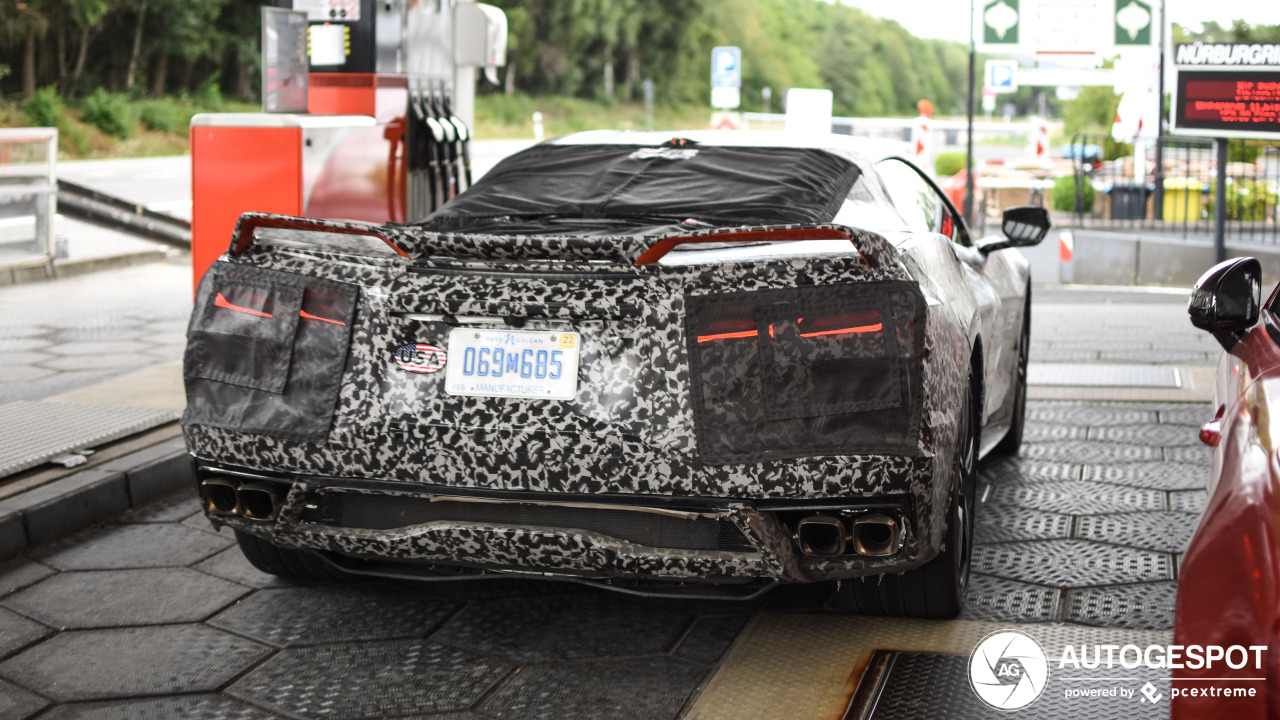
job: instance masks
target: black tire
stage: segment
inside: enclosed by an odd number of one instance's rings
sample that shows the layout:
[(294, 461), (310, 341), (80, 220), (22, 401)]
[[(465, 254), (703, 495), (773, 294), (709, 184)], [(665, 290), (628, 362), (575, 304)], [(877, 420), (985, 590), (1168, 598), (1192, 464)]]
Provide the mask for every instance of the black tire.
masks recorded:
[(351, 580), (352, 576), (337, 570), (310, 553), (294, 549), (279, 547), (253, 535), (237, 530), (235, 534), (237, 542), (245, 558), (258, 570), (290, 580), (310, 582), (335, 582)]
[(979, 440), (973, 400), (974, 392), (970, 383), (961, 414), (962, 452), (957, 452), (954, 466), (957, 476), (947, 514), (945, 547), (935, 558), (914, 571), (841, 581), (833, 594), (831, 604), (835, 610), (860, 614), (943, 619), (956, 617), (965, 606), (972, 555), (975, 500)]
[(1031, 305), (1030, 286), (1027, 287), (1023, 327), (1019, 341), (1018, 358), (1015, 380), (1015, 394), (1012, 420), (1007, 434), (992, 450), (993, 455), (1014, 456), (1019, 454), (1023, 438), (1026, 418), (1027, 370), (1029, 351)]

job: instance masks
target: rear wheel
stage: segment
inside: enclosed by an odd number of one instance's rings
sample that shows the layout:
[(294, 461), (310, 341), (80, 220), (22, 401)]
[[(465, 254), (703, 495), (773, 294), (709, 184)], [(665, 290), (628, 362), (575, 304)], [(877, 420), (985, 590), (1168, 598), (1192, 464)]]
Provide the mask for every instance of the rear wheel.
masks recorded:
[(290, 580), (331, 582), (349, 580), (351, 576), (333, 568), (312, 554), (295, 549), (279, 547), (253, 535), (239, 531), (235, 531), (237, 543), (246, 559), (258, 570)]
[(1022, 332), (1019, 340), (1018, 361), (1015, 380), (1015, 394), (1013, 412), (1010, 427), (1006, 435), (992, 451), (994, 454), (1013, 456), (1019, 453), (1023, 437), (1026, 417), (1027, 371), (1029, 351), (1030, 319), (1031, 310), (1030, 301), (1030, 288), (1028, 287)]
[(842, 581), (832, 597), (832, 606), (838, 610), (868, 615), (933, 618), (952, 618), (959, 614), (965, 604), (972, 554), (978, 446), (977, 427), (974, 416), (973, 388), (970, 384), (963, 403), (960, 419), (960, 441), (953, 464), (955, 479), (946, 522), (945, 547), (934, 559), (917, 569), (900, 575), (889, 574)]

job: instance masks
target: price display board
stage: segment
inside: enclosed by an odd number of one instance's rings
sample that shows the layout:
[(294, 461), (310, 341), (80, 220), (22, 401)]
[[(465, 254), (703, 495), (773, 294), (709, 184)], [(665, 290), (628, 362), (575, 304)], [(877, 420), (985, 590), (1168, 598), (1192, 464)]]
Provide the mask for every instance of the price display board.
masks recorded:
[(1174, 108), (1176, 129), (1207, 136), (1236, 137), (1275, 137), (1280, 135), (1280, 70), (1271, 71), (1238, 69), (1228, 70), (1190, 70), (1180, 69), (1178, 73), (1177, 90)]
[(1206, 137), (1280, 139), (1280, 44), (1260, 44), (1194, 43), (1177, 45), (1174, 56), (1177, 72), (1171, 114), (1173, 133)]

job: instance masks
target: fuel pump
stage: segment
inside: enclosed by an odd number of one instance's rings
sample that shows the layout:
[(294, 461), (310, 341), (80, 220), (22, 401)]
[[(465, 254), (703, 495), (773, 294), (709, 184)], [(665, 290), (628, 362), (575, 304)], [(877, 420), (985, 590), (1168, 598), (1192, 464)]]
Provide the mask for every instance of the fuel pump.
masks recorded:
[(193, 211), (193, 269), (196, 281), (225, 249), (239, 215), (249, 211), (384, 223), (420, 220), (471, 184), (469, 145), (475, 68), (505, 65), (506, 19), (500, 9), (464, 0), (275, 0), (273, 7), (263, 7), (263, 113), (199, 114), (192, 119)]

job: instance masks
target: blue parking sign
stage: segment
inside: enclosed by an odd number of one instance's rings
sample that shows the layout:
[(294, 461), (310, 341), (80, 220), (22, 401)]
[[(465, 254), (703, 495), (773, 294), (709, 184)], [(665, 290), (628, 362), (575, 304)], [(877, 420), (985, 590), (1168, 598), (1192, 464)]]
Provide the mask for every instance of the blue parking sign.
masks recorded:
[(741, 84), (741, 52), (739, 47), (733, 46), (719, 46), (713, 48), (711, 56), (711, 87), (716, 88), (739, 88)]

